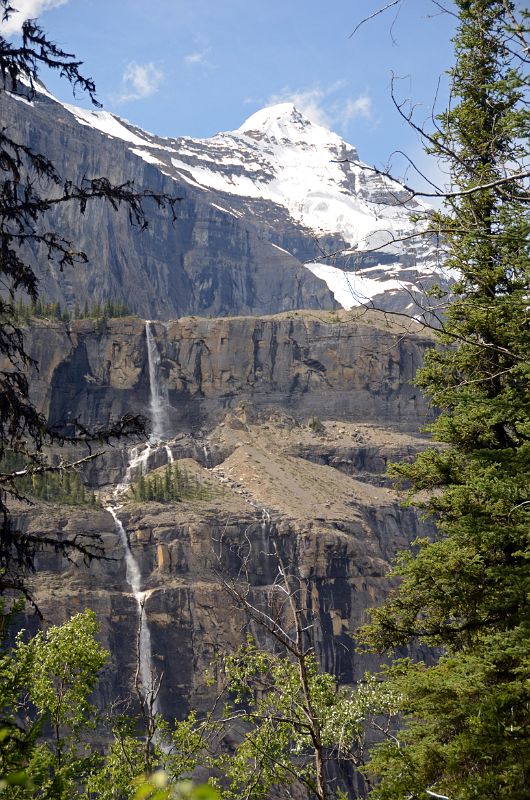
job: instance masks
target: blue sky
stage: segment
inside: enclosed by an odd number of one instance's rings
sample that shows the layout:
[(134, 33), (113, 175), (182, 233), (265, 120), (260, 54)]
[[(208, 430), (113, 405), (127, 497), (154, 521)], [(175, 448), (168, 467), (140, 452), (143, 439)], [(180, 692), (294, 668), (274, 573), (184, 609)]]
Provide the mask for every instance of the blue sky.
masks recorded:
[[(417, 138), (400, 119), (390, 100), (391, 73), (400, 77), (395, 86), (400, 98), (414, 100), (418, 122), (429, 117), (440, 75), (451, 65), (452, 17), (441, 13), (432, 0), (404, 0), (397, 17), (394, 8), (367, 23), (350, 39), (357, 22), (386, 3), (373, 0), (239, 0), (40, 0), (11, 0), (16, 7), (40, 17), (40, 21), (51, 37), (85, 62), (85, 72), (95, 79), (100, 99), (108, 110), (160, 135), (204, 137), (237, 127), (254, 111), (273, 102), (292, 100), (313, 119), (327, 125), (357, 147), (363, 161), (384, 165), (392, 151), (401, 149), (423, 163)], [(62, 99), (72, 102), (69, 90), (54, 77), (42, 75), (49, 88)], [(444, 80), (439, 93), (443, 104)], [(85, 104), (81, 95), (74, 102)]]

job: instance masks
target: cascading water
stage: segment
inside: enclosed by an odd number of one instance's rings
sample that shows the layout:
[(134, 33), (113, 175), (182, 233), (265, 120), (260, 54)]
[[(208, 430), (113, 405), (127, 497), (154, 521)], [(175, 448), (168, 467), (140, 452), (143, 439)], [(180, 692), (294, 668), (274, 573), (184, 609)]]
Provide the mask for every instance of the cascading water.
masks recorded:
[(114, 502), (106, 508), (113, 518), (115, 527), (124, 550), (126, 569), (126, 580), (135, 598), (138, 614), (138, 672), (140, 688), (149, 713), (154, 715), (159, 710), (157, 698), (157, 678), (152, 668), (152, 656), (151, 637), (145, 610), (145, 602), (150, 593), (141, 589), (141, 571), (132, 551), (123, 525), (118, 516), (120, 496), (131, 486), (136, 473), (147, 474), (150, 456), (163, 448), (166, 454), (167, 462), (171, 464), (174, 460), (171, 448), (162, 441), (168, 429), (167, 408), (167, 396), (161, 388), (159, 378), (160, 357), (151, 327), (152, 322), (148, 320), (145, 324), (150, 392), (150, 412), (152, 432), (148, 443), (144, 446), (134, 446), (129, 452), (128, 463), (124, 478), (116, 487), (113, 493)]
[(137, 446), (131, 448), (128, 454), (128, 461), (124, 479), (118, 484), (114, 492), (114, 496), (118, 497), (129, 488), (138, 471), (144, 475), (147, 471), (148, 461), (152, 451), (151, 445), (147, 444), (142, 450)]
[(167, 399), (164, 393), (161, 389), (158, 377), (160, 362), (160, 357), (152, 331), (151, 326), (153, 322), (147, 319), (145, 325), (147, 348), (148, 366), (150, 389), (150, 407), (152, 427), (151, 437), (151, 441), (160, 442), (164, 437), (167, 422), (166, 417)]
[(123, 525), (118, 516), (117, 512), (121, 506), (108, 506), (106, 510), (110, 513), (114, 520), (116, 530), (119, 535), (125, 553), (126, 575), (126, 580), (131, 589), (137, 604), (139, 624), (138, 659), (139, 680), (144, 701), (151, 714), (158, 713), (157, 684), (157, 679), (152, 670), (152, 656), (151, 637), (144, 606), (149, 593), (141, 590), (141, 571), (133, 554)]
[(261, 521), (261, 525), (263, 533), (266, 534), (270, 526), (271, 522), (271, 517), (269, 513), (266, 508), (262, 508)]

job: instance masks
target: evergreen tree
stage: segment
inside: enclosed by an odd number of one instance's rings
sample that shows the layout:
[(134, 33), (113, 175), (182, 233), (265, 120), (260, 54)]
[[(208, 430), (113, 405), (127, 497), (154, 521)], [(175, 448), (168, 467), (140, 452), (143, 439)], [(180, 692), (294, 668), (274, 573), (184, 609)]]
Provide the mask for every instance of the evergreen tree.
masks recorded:
[(452, 76), (452, 106), (439, 119), (439, 131), (431, 140), (430, 151), (448, 162), (454, 186), (437, 220), (448, 250), (448, 265), (461, 275), (439, 340), (441, 347), (430, 352), (417, 381), (441, 413), (431, 428), (434, 438), (445, 446), (422, 453), (412, 465), (397, 465), (394, 472), (423, 498), (414, 502), (436, 520), (439, 533), (436, 541), (418, 540), (414, 553), (402, 555), (396, 571), (403, 581), (384, 607), (373, 612), (373, 622), (363, 634), (371, 646), (382, 650), (422, 642), (443, 647), (444, 654), (435, 666), (398, 661), (390, 671), (390, 684), (400, 698), (406, 725), (400, 735), (375, 749), (371, 769), (381, 782), (373, 797), (392, 798), (445, 796), (453, 800), (468, 798), (521, 798), (530, 796), (530, 396), (530, 230), (528, 186), (517, 175), (529, 161), (528, 62), (515, 51), (517, 38), (525, 35), (524, 25), (514, 28), (515, 5), (507, 0), (456, 0), (460, 24), (454, 41), (456, 58)]
[(142, 501), (146, 500), (146, 487), (145, 478), (142, 472), (139, 477), (137, 484), (137, 487), (135, 491), (135, 495), (138, 500)]
[(171, 465), (168, 461), (164, 473), (164, 499), (168, 500), (172, 499), (173, 494), (172, 487)]
[(132, 495), (136, 501), (155, 501), (160, 502), (169, 501), (180, 502), (186, 500), (207, 500), (212, 498), (215, 494), (210, 487), (195, 476), (191, 477), (188, 471), (176, 462), (167, 464), (165, 468), (145, 476), (141, 474), (131, 488)]

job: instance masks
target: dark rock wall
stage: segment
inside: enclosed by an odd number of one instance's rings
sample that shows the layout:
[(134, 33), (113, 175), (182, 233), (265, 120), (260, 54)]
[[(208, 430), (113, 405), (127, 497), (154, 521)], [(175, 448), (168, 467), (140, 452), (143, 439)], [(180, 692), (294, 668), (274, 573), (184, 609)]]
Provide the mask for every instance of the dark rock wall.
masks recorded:
[[(85, 178), (105, 177), (116, 184), (132, 181), (136, 190), (146, 189), (180, 198), (176, 208), (176, 220), (149, 200), (144, 204), (150, 227), (146, 231), (130, 224), (126, 207), (114, 211), (109, 204), (99, 200), (90, 201), (82, 216), (76, 203), (67, 203), (48, 213), (41, 223), (46, 230), (56, 229), (78, 249), (86, 252), (89, 262), (61, 272), (56, 264), (47, 260), (45, 252), (35, 253), (32, 264), (40, 278), (41, 294), (49, 300), (57, 300), (70, 306), (112, 300), (125, 302), (132, 312), (148, 318), (168, 319), (187, 314), (220, 315), (232, 313), (268, 314), (295, 308), (334, 308), (336, 304), (326, 285), (305, 268), (298, 259), (272, 246), (276, 229), (291, 252), (300, 251), (304, 259), (311, 250), (312, 234), (286, 219), (286, 210), (269, 211), (269, 218), (244, 219), (215, 207), (209, 193), (167, 176), (131, 152), (129, 143), (107, 136), (79, 122), (60, 105), (40, 94), (31, 106), (2, 92), (0, 96), (3, 126), (16, 132), (19, 139), (50, 158), (61, 176), (78, 184)], [(58, 190), (44, 187), (45, 195)]]
[[(417, 430), (430, 414), (427, 402), (410, 383), (427, 347), (433, 346), (430, 339), (392, 327), (383, 316), (357, 311), (341, 313), (295, 313), (276, 317), (220, 319), (188, 318), (154, 326), (161, 361), (160, 378), (168, 392), (170, 424), (173, 435), (179, 432), (193, 433), (213, 427), (228, 410), (243, 403), (255, 413), (280, 409), (300, 419), (312, 416), (390, 424), (399, 428)], [(41, 364), (32, 384), (34, 400), (54, 425), (75, 417), (91, 427), (107, 424), (110, 419), (132, 411), (148, 414), (149, 388), (145, 326), (142, 320), (127, 318), (96, 324), (85, 319), (71, 324), (37, 323), (26, 335), (28, 349)]]
[[(204, 685), (204, 674), (216, 654), (239, 644), (249, 629), (262, 641), (264, 635), (235, 608), (221, 581), (240, 576), (243, 543), (251, 597), (259, 603), (274, 602), (273, 584), (277, 573), (274, 546), (301, 581), (313, 620), (313, 641), (323, 667), (348, 684), (378, 664), (377, 658), (356, 653), (355, 631), (371, 606), (380, 602), (389, 588), (387, 572), (395, 551), (430, 529), (389, 489), (384, 473), (388, 459), (413, 456), (426, 442), (411, 436), (430, 413), (426, 402), (409, 383), (432, 341), (417, 334), (403, 332), (391, 318), (360, 312), (339, 315), (303, 313), (264, 318), (203, 319), (187, 318), (153, 325), (160, 357), (160, 381), (168, 390), (171, 448), (174, 458), (192, 459), (210, 469), (210, 480), (223, 480), (223, 494), (203, 503), (126, 503), (119, 512), (142, 573), (156, 671), (164, 676), (160, 698), (164, 714), (181, 716), (191, 707), (208, 708), (213, 692)], [(38, 322), (26, 332), (27, 347), (41, 365), (32, 383), (35, 400), (54, 424), (78, 417), (90, 428), (129, 411), (148, 413), (150, 396), (144, 321), (126, 318), (98, 324), (84, 320), (69, 325)], [(35, 532), (100, 533), (110, 560), (74, 567), (52, 553), (40, 553), (35, 584), (36, 597), (47, 620), (57, 622), (88, 606), (96, 611), (102, 627), (102, 640), (112, 653), (97, 699), (102, 706), (130, 691), (134, 674), (138, 619), (136, 603), (127, 584), (123, 551), (110, 514), (103, 510), (50, 507), (21, 512), (22, 524)], [(309, 498), (320, 483), (331, 486), (316, 514), (283, 502), (281, 485), (261, 500), (255, 493), (264, 479), (262, 459), (251, 460), (252, 453), (264, 458), (275, 435), (286, 451), (270, 448), (271, 460), (283, 458), (283, 470), (299, 470), (299, 486), (306, 485)], [(126, 452), (117, 446), (87, 472), (91, 485), (103, 488), (103, 495), (125, 475)], [(328, 428), (324, 436), (313, 436), (305, 423), (314, 415), (326, 420), (347, 420)], [(149, 460), (149, 470), (165, 464), (164, 448)], [(379, 426), (378, 438), (369, 439), (370, 426)], [(270, 519), (260, 506), (270, 506)]]
[[(242, 542), (250, 542), (245, 565), (250, 588), (249, 597), (261, 608), (273, 602), (272, 582), (278, 576), (273, 544), (278, 544), (286, 564), (303, 579), (304, 598), (313, 620), (312, 637), (321, 665), (344, 683), (352, 683), (380, 663), (378, 658), (356, 653), (355, 629), (367, 619), (366, 610), (381, 601), (388, 589), (388, 563), (398, 549), (424, 531), (412, 511), (401, 509), (397, 503), (389, 503), (385, 508), (363, 508), (360, 519), (329, 527), (323, 519), (304, 526), (295, 520), (274, 519), (265, 531), (258, 513), (225, 514), (221, 508), (201, 514), (196, 509), (150, 504), (148, 508), (128, 510), (122, 516), (149, 593), (145, 607), (151, 634), (154, 670), (164, 675), (160, 698), (165, 715), (182, 717), (192, 706), (206, 711), (212, 700), (212, 689), (204, 686), (204, 677), (217, 655), (239, 645), (248, 631), (267, 646), (264, 632), (235, 607), (221, 581), (240, 578), (241, 561), (238, 553)], [(133, 685), (136, 664), (137, 606), (126, 582), (121, 550), (109, 513), (67, 512), (30, 515), (28, 523), (32, 530), (97, 530), (105, 538), (108, 555), (117, 561), (95, 562), (90, 568), (70, 566), (51, 554), (39, 557), (36, 597), (46, 620), (56, 623), (87, 607), (94, 609), (100, 622), (102, 643), (111, 651), (111, 661), (103, 674), (97, 701), (103, 708), (113, 699), (127, 697)]]

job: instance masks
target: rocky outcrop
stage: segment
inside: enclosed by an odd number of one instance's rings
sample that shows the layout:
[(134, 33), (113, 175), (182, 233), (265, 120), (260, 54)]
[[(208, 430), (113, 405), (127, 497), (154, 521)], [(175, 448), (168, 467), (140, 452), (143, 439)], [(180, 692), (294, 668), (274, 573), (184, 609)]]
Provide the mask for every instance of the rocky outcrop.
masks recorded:
[[(313, 416), (388, 424), (401, 429), (416, 429), (429, 417), (429, 406), (410, 382), (432, 340), (388, 317), (363, 310), (324, 313), (296, 312), (266, 318), (242, 317), (223, 319), (185, 318), (165, 324), (153, 323), (160, 360), (159, 378), (168, 398), (167, 416), (170, 434), (206, 431), (220, 421), (227, 411), (243, 405), (250, 416), (281, 410), (300, 420)], [(32, 384), (34, 400), (53, 425), (77, 418), (88, 427), (97, 427), (130, 411), (148, 413), (150, 392), (144, 322), (133, 317), (96, 323), (85, 319), (71, 324), (36, 322), (25, 336), (28, 349), (40, 364)]]
[[(413, 437), (385, 429), (326, 421), (319, 433), (288, 418), (274, 417), (259, 424), (247, 424), (231, 414), (209, 437), (207, 447), (230, 454), (214, 468), (206, 469), (190, 459), (179, 462), (212, 489), (210, 499), (175, 503), (125, 503), (119, 513), (142, 574), (142, 588), (147, 592), (145, 610), (151, 633), (154, 670), (163, 677), (160, 702), (166, 716), (182, 716), (192, 707), (207, 710), (215, 692), (204, 685), (204, 676), (216, 655), (236, 647), (250, 629), (264, 643), (267, 636), (234, 605), (223, 581), (244, 581), (256, 606), (269, 607), (280, 600), (272, 586), (279, 576), (276, 549), (285, 564), (301, 581), (303, 596), (313, 617), (313, 642), (323, 667), (336, 675), (341, 682), (351, 683), (379, 662), (373, 657), (356, 653), (355, 630), (366, 618), (366, 610), (381, 601), (390, 586), (386, 574), (394, 553), (426, 530), (412, 510), (402, 508), (396, 493), (380, 485), (381, 473), (372, 484), (336, 469), (311, 462), (308, 457), (333, 452), (340, 446), (372, 453), (368, 463), (373, 471), (383, 467), (383, 456), (377, 461), (373, 455), (390, 447), (412, 451), (423, 445)], [(126, 580), (123, 551), (110, 514), (104, 511), (50, 508), (22, 514), (26, 527), (33, 532), (96, 533), (102, 537), (109, 560), (73, 566), (46, 552), (40, 555), (34, 593), (45, 618), (57, 622), (88, 606), (96, 611), (101, 627), (101, 639), (113, 656), (101, 683), (97, 702), (104, 705), (131, 692), (136, 667), (137, 605)], [(304, 457), (292, 455), (296, 447), (303, 448)]]
[[(376, 664), (374, 658), (356, 653), (355, 630), (366, 619), (366, 609), (380, 602), (389, 588), (387, 573), (393, 554), (418, 536), (432, 532), (411, 509), (405, 509), (384, 475), (388, 460), (411, 457), (427, 444), (416, 432), (430, 410), (409, 382), (431, 340), (403, 329), (394, 320), (361, 311), (329, 315), (306, 312), (265, 318), (201, 319), (186, 318), (166, 324), (150, 323), (160, 358), (157, 376), (166, 398), (164, 444), (137, 447), (147, 473), (163, 469), (173, 459), (206, 489), (201, 498), (177, 503), (138, 502), (128, 493), (120, 495), (118, 514), (140, 568), (156, 673), (164, 675), (160, 698), (164, 714), (181, 716), (191, 707), (208, 708), (213, 691), (204, 685), (204, 674), (215, 654), (240, 644), (250, 623), (228, 596), (223, 582), (244, 579), (256, 604), (274, 604), (279, 555), (299, 579), (313, 618), (313, 644), (324, 668), (349, 684)], [(33, 385), (35, 399), (53, 423), (76, 416), (88, 426), (103, 425), (126, 411), (149, 413), (150, 386), (144, 321), (128, 318), (100, 323), (37, 323), (25, 334), (28, 348), (41, 364)], [(49, 507), (19, 510), (21, 524), (33, 532), (101, 536), (108, 560), (72, 565), (45, 551), (39, 555), (34, 587), (36, 598), (46, 619), (56, 622), (87, 606), (95, 609), (102, 627), (102, 640), (113, 655), (100, 687), (99, 702), (104, 705), (131, 690), (135, 669), (138, 622), (136, 601), (127, 582), (123, 546), (111, 515), (103, 509)], [(125, 476), (127, 451), (115, 446), (86, 472), (87, 482), (98, 489), (102, 505), (118, 502), (112, 488)], [(262, 642), (264, 633), (251, 624), (250, 628)]]

